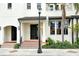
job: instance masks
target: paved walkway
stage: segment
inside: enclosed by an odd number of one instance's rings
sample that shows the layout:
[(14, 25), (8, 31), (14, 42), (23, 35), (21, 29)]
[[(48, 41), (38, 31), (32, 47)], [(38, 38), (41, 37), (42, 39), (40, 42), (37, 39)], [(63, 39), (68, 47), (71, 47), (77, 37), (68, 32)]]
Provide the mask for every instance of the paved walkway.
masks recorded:
[(43, 53), (39, 54), (37, 53), (37, 49), (19, 49), (5, 48), (0, 48), (0, 56), (34, 56), (38, 55), (38, 56), (42, 55), (40, 56), (79, 56), (79, 49), (42, 49)]

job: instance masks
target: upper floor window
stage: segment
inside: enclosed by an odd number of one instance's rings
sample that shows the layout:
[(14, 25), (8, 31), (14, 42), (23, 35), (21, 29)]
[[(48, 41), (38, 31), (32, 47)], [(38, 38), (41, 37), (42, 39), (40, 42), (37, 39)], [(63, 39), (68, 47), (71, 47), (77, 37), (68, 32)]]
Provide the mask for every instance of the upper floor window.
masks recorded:
[(50, 5), (49, 7), (52, 12), (53, 9), (53, 5)]
[(41, 8), (41, 3), (37, 3), (37, 9)]
[(46, 3), (46, 9), (51, 11), (55, 10), (59, 10), (60, 8), (59, 9), (59, 4), (57, 3)]
[(31, 9), (31, 3), (27, 3), (27, 9)]
[(55, 10), (59, 10), (59, 6), (56, 2), (54, 5), (55, 5)]
[[(73, 10), (73, 6), (72, 3), (66, 3), (65, 5), (65, 9), (69, 11)], [(61, 10), (62, 8), (62, 3), (61, 5)]]
[(73, 10), (72, 3), (66, 3), (65, 8), (67, 10)]
[(47, 3), (46, 6), (46, 10), (48, 10), (53, 11), (54, 7), (53, 3)]
[(8, 9), (12, 9), (12, 3), (8, 3)]

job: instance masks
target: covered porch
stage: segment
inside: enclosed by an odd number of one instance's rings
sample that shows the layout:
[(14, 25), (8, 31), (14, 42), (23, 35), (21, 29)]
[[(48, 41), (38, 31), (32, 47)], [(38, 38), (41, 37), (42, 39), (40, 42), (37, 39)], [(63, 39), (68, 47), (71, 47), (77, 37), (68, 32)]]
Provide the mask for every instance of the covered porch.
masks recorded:
[[(33, 46), (38, 46), (38, 19), (39, 21), (38, 17), (22, 17), (24, 18), (19, 18), (18, 20), (20, 24), (20, 35), (22, 39), (21, 42), (22, 40), (22, 46), (26, 46), (24, 45), (28, 46), (26, 45), (33, 47), (31, 46), (35, 45)], [(41, 42), (45, 42), (45, 38), (46, 40), (45, 35), (45, 27), (46, 21), (46, 17), (43, 16), (39, 19), (41, 20), (40, 23), (40, 30), (41, 34), (40, 32), (41, 38)], [(26, 43), (25, 44), (25, 42), (26, 42)], [(33, 44), (33, 42), (34, 42), (34, 43)], [(27, 43), (28, 43), (29, 44), (27, 44)]]

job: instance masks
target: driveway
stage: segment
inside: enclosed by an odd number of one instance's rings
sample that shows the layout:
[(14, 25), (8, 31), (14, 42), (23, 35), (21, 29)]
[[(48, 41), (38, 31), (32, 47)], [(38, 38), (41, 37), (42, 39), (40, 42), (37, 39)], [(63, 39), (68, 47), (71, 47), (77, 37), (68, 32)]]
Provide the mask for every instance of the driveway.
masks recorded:
[(37, 51), (37, 49), (20, 49), (6, 48), (0, 48), (0, 56), (38, 56), (36, 55), (41, 56), (79, 56), (79, 49), (42, 49), (43, 53), (38, 54)]

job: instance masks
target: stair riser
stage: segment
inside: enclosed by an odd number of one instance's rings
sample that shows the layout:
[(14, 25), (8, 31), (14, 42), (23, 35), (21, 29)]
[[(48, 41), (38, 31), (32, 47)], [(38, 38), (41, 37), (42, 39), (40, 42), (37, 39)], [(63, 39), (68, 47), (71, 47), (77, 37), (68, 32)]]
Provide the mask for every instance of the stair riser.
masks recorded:
[(38, 41), (26, 41), (22, 42), (21, 48), (37, 48), (38, 46)]
[(0, 47), (5, 48), (13, 48), (16, 43), (5, 43)]

